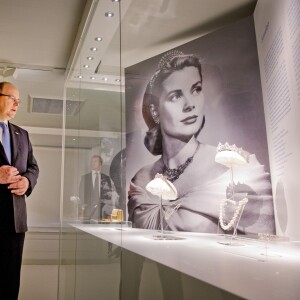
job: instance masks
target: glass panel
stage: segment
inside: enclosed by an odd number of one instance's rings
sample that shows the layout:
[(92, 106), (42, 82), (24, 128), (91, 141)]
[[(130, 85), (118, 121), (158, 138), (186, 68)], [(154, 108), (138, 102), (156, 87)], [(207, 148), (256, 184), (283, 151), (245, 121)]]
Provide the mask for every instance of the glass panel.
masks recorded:
[[(124, 147), (123, 140), (123, 105), (122, 86), (124, 82), (121, 80), (120, 65), (119, 3), (112, 1), (93, 1), (87, 9), (87, 18), (84, 23), (73, 59), (70, 64), (70, 69), (65, 88), (65, 123), (64, 156), (63, 171), (64, 175), (61, 207), (62, 211), (60, 280), (59, 285), (59, 299), (79, 299), (90, 298), (119, 299), (120, 263), (120, 252), (118, 247), (89, 233), (93, 231), (106, 230), (114, 230), (117, 234), (119, 240), (121, 240), (121, 231), (116, 231), (121, 225), (121, 219), (111, 220), (121, 215), (120, 210), (125, 208), (121, 194), (122, 184), (120, 175), (122, 162), (121, 151)], [(106, 58), (109, 52), (109, 60)]]
[[(273, 206), (266, 128), (256, 44), (255, 27), (252, 16), (255, 3), (245, 2), (236, 10), (237, 1), (226, 1), (230, 19), (219, 10), (224, 1), (145, 1), (133, 0), (128, 13), (122, 21), (122, 55), (125, 68), (126, 91), (126, 189), (129, 195), (128, 204), (129, 220), (133, 222), (134, 231), (123, 234), (122, 279), (122, 299), (150, 299), (149, 295), (156, 299), (234, 298), (230, 293), (246, 297), (256, 289), (245, 287), (241, 289), (235, 285), (243, 276), (231, 277), (232, 268), (250, 257), (265, 260), (267, 255), (257, 244), (258, 232), (275, 233), (275, 216)], [(257, 283), (253, 276), (249, 281), (254, 287)], [(223, 284), (223, 278), (228, 278), (231, 285)], [(223, 155), (216, 161), (217, 152), (230, 155)], [(155, 178), (158, 173), (164, 175), (165, 179)], [(177, 196), (172, 196), (173, 186), (177, 192)], [(266, 32), (270, 23), (263, 23)], [(193, 280), (184, 274), (191, 275), (199, 280)], [(202, 284), (203, 280), (213, 286)], [(227, 291), (229, 295), (224, 295), (222, 289)], [(235, 242), (236, 236), (243, 237)], [(229, 234), (232, 240), (225, 239)]]
[[(109, 299), (196, 299), (200, 297), (210, 299), (269, 298), (271, 289), (266, 284), (274, 270), (273, 258), (280, 268), (271, 284), (278, 287), (280, 293), (287, 293), (283, 278), (291, 279), (287, 286), (296, 286), (284, 259), (292, 259), (295, 274), (299, 274), (298, 244), (284, 243), (288, 236), (278, 236), (280, 226), (275, 229), (275, 219), (283, 217), (274, 210), (271, 179), (272, 161), (269, 157), (267, 122), (260, 77), (253, 12), (257, 1), (199, 1), (128, 0), (124, 1), (91, 1), (83, 31), (78, 38), (78, 50), (74, 55), (66, 87), (65, 118), (64, 177), (63, 182), (60, 287), (59, 293), (60, 299), (104, 298)], [(98, 184), (97, 175), (90, 171), (99, 164), (99, 153), (102, 158), (102, 171), (114, 182), (114, 187), (109, 186), (107, 176)], [(68, 101), (79, 102), (74, 114), (68, 115)], [(126, 77), (126, 106), (123, 95), (124, 73)], [(280, 184), (278, 194), (285, 200), (284, 189)], [(282, 47), (282, 39), (275, 39), (273, 51), (278, 42)], [(280, 145), (282, 136), (278, 134), (275, 145)], [(257, 282), (257, 269), (264, 280)], [(261, 36), (267, 36), (269, 23)], [(125, 170), (125, 132), (126, 136), (126, 175)], [(112, 22), (116, 16), (120, 16), (117, 23)], [(286, 213), (282, 219), (286, 228)], [(89, 180), (83, 175), (91, 173)], [(126, 109), (126, 133), (124, 113)], [(121, 84), (115, 81), (121, 77)], [(101, 197), (101, 202), (93, 201)]]

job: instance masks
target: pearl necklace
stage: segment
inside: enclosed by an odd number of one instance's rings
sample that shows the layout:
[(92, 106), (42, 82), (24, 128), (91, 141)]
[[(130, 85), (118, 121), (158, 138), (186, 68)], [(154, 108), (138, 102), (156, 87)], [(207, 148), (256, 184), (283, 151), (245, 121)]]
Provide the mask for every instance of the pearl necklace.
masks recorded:
[(169, 167), (168, 168), (164, 162), (163, 161), (164, 165), (163, 170), (163, 175), (171, 182), (173, 182), (179, 178), (179, 177), (193, 160), (194, 157), (198, 150), (200, 146), (200, 145), (199, 141), (196, 149), (193, 155), (190, 157), (182, 164), (177, 168), (171, 169)]
[(232, 200), (228, 199), (222, 200), (220, 206), (219, 220), (221, 228), (227, 231), (232, 229), (234, 227), (238, 217), (241, 215), (242, 210), (248, 201), (248, 200), (246, 197), (238, 202), (238, 204), (234, 211), (233, 217), (231, 219), (228, 224), (225, 224), (223, 218), (225, 218), (225, 208), (227, 205), (229, 203), (233, 205), (237, 205), (237, 201)]

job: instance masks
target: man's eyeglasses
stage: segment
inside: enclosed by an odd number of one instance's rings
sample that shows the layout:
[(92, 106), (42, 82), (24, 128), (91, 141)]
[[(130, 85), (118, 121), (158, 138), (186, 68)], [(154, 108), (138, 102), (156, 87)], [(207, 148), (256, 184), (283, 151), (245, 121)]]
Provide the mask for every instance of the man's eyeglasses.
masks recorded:
[(15, 103), (17, 103), (19, 105), (21, 103), (20, 99), (15, 98), (13, 95), (9, 95), (0, 93), (0, 96), (6, 96), (7, 97)]

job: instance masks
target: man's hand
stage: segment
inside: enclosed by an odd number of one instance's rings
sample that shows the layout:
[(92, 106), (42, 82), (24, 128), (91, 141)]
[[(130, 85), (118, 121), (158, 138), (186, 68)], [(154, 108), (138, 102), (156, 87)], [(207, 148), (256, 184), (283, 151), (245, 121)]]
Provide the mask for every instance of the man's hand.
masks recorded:
[(17, 168), (8, 165), (4, 165), (0, 167), (0, 184), (9, 184), (14, 183), (20, 180), (21, 178), (21, 177)]
[(19, 177), (21, 177), (18, 182), (13, 183), (8, 186), (8, 189), (11, 189), (11, 193), (13, 193), (20, 196), (20, 195), (24, 195), (27, 190), (29, 186), (29, 181), (26, 177), (22, 176)]

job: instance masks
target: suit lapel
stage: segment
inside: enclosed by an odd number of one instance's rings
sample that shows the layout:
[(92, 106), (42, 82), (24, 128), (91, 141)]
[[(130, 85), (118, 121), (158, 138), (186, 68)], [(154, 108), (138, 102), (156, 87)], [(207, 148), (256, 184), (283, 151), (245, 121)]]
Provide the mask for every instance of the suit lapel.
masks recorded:
[(16, 127), (12, 124), (8, 122), (10, 131), (11, 142), (12, 146), (12, 166), (16, 160), (18, 152), (19, 141), (20, 133), (17, 127)]

